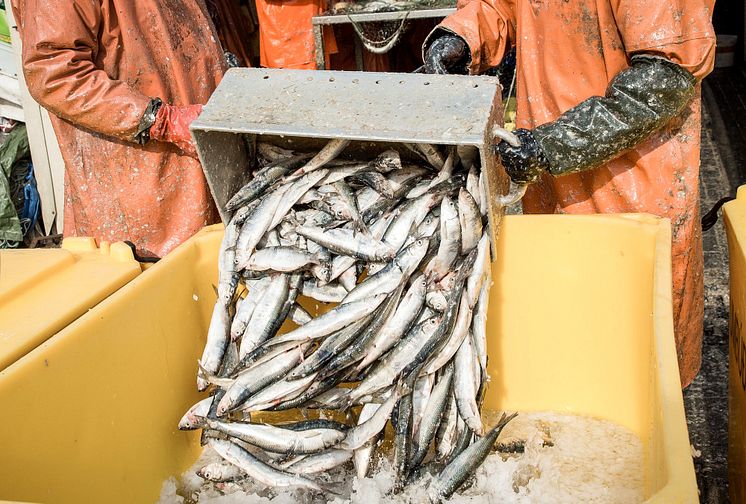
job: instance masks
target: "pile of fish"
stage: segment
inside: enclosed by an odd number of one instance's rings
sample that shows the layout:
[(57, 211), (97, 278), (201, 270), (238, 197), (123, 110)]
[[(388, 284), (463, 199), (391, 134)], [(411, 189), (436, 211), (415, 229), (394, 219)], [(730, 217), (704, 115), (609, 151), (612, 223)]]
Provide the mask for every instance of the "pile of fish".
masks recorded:
[[(473, 150), (452, 148), (445, 153), (430, 145), (406, 146), (422, 160), (417, 164), (403, 163), (399, 151), (389, 150), (366, 162), (337, 159), (349, 142), (334, 139), (315, 155), (295, 153), (260, 143), (256, 149), (266, 163), (226, 206), (232, 213), (220, 249), (218, 295), (198, 373), (198, 390), (211, 390), (211, 396), (190, 408), (178, 426), (183, 429), (204, 429), (203, 438), (225, 461), (199, 470), (208, 482), (250, 477), (270, 487), (297, 487), (319, 492), (333, 491), (313, 477), (353, 461), (358, 477), (367, 476), (388, 421), (393, 427), (392, 458), (399, 492), (409, 483), (430, 477), (429, 498), (433, 503), (449, 498), (483, 462), (510, 416), (486, 432), (479, 412), (487, 381), (485, 321), (490, 284), (490, 249), (485, 182)], [(325, 419), (335, 410), (342, 421), (320, 419), (270, 425), (256, 421), (258, 413), (292, 410), (321, 410)], [(310, 300), (324, 304), (315, 317), (302, 306)]]

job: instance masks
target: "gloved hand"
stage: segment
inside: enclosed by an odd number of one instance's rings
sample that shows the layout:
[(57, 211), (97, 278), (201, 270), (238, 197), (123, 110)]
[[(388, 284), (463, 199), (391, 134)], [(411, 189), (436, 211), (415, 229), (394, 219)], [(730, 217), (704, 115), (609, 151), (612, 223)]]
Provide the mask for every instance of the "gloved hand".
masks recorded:
[(494, 145), (495, 153), (500, 157), (506, 172), (512, 181), (518, 184), (522, 184), (533, 183), (539, 180), (542, 174), (549, 170), (549, 162), (541, 147), (529, 129), (519, 129), (513, 132), (520, 141), (520, 147), (515, 147), (503, 140)]
[(424, 60), (426, 73), (435, 74), (464, 74), (468, 73), (468, 65), (470, 54), (469, 48), (465, 40), (459, 36), (444, 30), (442, 30), (436, 33), (435, 37), (425, 51)]
[(176, 106), (163, 104), (157, 111), (154, 122), (150, 129), (149, 133), (150, 139), (174, 144), (186, 154), (193, 157), (197, 156), (196, 149), (191, 137), (189, 129), (189, 125), (201, 113), (203, 106), (199, 105)]

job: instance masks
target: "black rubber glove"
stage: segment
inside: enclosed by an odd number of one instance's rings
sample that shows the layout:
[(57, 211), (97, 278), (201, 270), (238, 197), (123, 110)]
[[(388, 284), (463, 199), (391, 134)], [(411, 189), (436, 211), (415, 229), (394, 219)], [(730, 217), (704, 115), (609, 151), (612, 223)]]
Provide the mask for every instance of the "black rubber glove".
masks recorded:
[(530, 131), (525, 129), (519, 129), (513, 132), (522, 144), (517, 148), (504, 141), (499, 142), (494, 146), (495, 152), (501, 159), (503, 166), (511, 180), (518, 184), (522, 184), (533, 183), (539, 180), (542, 174), (549, 170), (549, 163), (540, 146)]
[(470, 60), (470, 50), (465, 40), (459, 36), (445, 30), (437, 30), (430, 39), (424, 53), (425, 72), (432, 74), (468, 74), (468, 64)]
[(549, 163), (548, 171), (554, 175), (559, 175), (593, 169), (615, 158), (638, 145), (681, 113), (695, 94), (696, 79), (684, 68), (666, 59), (657, 56), (637, 55), (631, 59), (631, 66), (618, 74), (609, 85), (605, 97), (591, 97), (563, 114), (555, 121), (533, 129), (532, 134)]

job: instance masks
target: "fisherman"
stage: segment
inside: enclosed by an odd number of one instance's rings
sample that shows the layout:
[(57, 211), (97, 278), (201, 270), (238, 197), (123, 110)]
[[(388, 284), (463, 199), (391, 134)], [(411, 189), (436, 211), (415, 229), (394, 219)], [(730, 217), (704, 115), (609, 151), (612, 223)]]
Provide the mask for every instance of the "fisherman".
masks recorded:
[(23, 44), (23, 71), (32, 97), (53, 114), (52, 121), (65, 163), (65, 236), (91, 236), (105, 241), (132, 240), (143, 254), (161, 257), (206, 225), (217, 222), (217, 213), (193, 146), (188, 127), (216, 87), (225, 70), (224, 57), (203, 0), (172, 2), (145, 0), (71, 0), (57, 6), (45, 0), (11, 0)]
[(446, 19), (429, 35), (423, 46), (425, 65), (430, 73), (478, 74), (498, 65), (512, 47), (517, 49), (517, 148), (503, 141), (494, 146), (510, 178), (518, 184), (531, 183), (522, 204), (525, 213), (649, 213), (672, 220), (673, 293), (676, 343), (682, 387), (690, 384), (700, 368), (703, 313), (703, 259), (699, 216), (700, 82), (713, 68), (715, 37), (711, 21), (714, 0), (674, 0), (665, 2), (604, 0), (459, 0), (458, 10)]

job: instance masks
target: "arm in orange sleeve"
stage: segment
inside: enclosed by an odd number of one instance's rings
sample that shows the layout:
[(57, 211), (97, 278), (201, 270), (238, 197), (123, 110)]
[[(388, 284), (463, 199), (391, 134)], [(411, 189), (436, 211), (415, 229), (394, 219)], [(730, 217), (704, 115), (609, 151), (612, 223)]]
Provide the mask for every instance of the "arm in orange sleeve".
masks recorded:
[(696, 83), (713, 68), (715, 38), (711, 22), (711, 0), (674, 0), (666, 2), (651, 2), (647, 0), (613, 0), (616, 27), (619, 32), (629, 59), (629, 66), (614, 77), (603, 97), (591, 97), (561, 115), (557, 120), (540, 126), (531, 131), (519, 131), (529, 148), (512, 148), (503, 144), (497, 147), (506, 169), (513, 180), (535, 181), (544, 169), (555, 175), (559, 175), (593, 169), (615, 158), (644, 141), (682, 112), (696, 93)]
[(456, 12), (449, 16), (430, 34), (423, 47), (427, 47), (432, 36), (437, 30), (446, 30), (462, 37), (470, 48), (469, 72), (473, 74), (481, 73), (490, 68), (498, 66), (507, 52), (515, 44), (516, 32), (515, 5), (514, 0), (459, 0)]
[(25, 0), (22, 11), (14, 1), (14, 8), (23, 44), (22, 57), (24, 74), (30, 93), (35, 100), (48, 110), (61, 118), (95, 132), (133, 142), (140, 131), (141, 120), (152, 99), (138, 92), (122, 81), (113, 79), (94, 64), (98, 50), (97, 38), (101, 25), (100, 1), (96, 0), (69, 0), (63, 8), (43, 0)]

